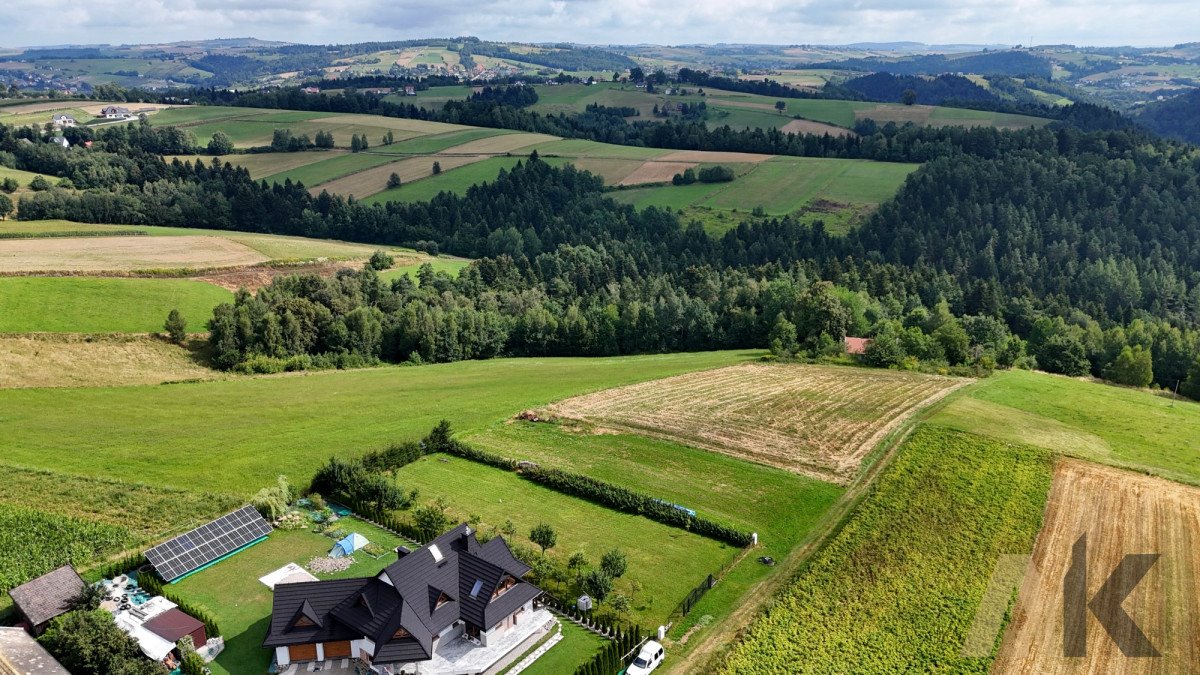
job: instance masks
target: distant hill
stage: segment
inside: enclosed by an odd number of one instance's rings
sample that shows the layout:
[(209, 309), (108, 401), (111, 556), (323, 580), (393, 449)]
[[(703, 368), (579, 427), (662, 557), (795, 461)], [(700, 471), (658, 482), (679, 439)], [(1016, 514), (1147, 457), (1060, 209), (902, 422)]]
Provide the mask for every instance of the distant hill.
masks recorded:
[(934, 75), (944, 73), (970, 73), (982, 75), (1035, 76), (1051, 79), (1052, 69), (1050, 62), (1044, 58), (1021, 50), (1007, 50), (958, 56), (940, 54), (906, 57), (902, 59), (864, 58), (842, 60), (812, 65), (817, 68), (829, 68), (893, 73), (899, 75)]
[(1200, 144), (1200, 90), (1194, 90), (1163, 101), (1147, 104), (1136, 118), (1143, 125), (1162, 135)]
[(913, 103), (940, 105), (947, 100), (964, 101), (994, 101), (998, 98), (993, 93), (964, 77), (948, 74), (930, 78), (908, 75), (897, 75), (881, 72), (852, 79), (842, 83), (843, 87), (859, 93), (867, 100), (886, 102), (901, 102), (905, 92), (910, 90), (916, 93), (916, 99)]

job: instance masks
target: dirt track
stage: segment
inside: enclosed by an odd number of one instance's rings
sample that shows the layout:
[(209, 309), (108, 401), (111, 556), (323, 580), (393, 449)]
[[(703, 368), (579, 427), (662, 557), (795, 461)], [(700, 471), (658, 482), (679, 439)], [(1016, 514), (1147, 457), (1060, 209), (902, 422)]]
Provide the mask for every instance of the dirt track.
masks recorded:
[[(992, 671), (996, 673), (1196, 673), (1200, 667), (1200, 489), (1153, 477), (1066, 458), (1057, 467), (1043, 526), (999, 655)], [(1127, 553), (1157, 553), (1162, 555), (1123, 603), (1123, 607), (1163, 656), (1159, 657), (1126, 658), (1095, 617), (1087, 612), (1087, 656), (1071, 658), (1063, 657), (1063, 615), (1064, 579), (1071, 564), (1073, 545), (1083, 533), (1087, 534), (1087, 596), (1090, 600)]]

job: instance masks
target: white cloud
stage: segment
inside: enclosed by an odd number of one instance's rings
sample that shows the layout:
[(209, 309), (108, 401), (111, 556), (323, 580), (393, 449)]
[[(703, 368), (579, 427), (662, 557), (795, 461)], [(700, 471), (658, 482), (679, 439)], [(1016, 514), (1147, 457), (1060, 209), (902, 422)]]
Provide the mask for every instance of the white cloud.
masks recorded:
[(868, 41), (912, 40), (933, 43), (1027, 43), (1031, 37), (1038, 43), (1161, 45), (1200, 39), (1200, 4), (1193, 0), (1145, 0), (1139, 3), (1110, 0), (1017, 0), (1007, 3), (984, 0), (700, 0), (685, 2), (657, 0), (499, 0), (485, 4), (474, 0), (361, 0), (337, 3), (299, 0), (91, 0), (54, 13), (48, 21), (42, 3), (31, 0), (8, 0), (0, 5), (0, 45), (13, 46), (76, 43), (145, 43), (218, 37), (247, 37), (313, 43), (330, 43), (469, 35), (496, 40), (674, 44), (727, 42), (789, 44), (829, 44)]

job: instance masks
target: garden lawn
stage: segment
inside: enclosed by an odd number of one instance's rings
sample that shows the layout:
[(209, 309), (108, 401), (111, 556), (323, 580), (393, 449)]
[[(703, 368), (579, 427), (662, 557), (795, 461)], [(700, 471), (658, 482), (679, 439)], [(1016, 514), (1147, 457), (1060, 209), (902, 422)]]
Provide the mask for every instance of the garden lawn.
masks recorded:
[[(534, 461), (545, 466), (560, 468), (617, 484), (696, 510), (699, 516), (759, 534), (760, 547), (730, 571), (717, 587), (710, 591), (688, 617), (677, 619), (670, 636), (677, 639), (706, 614), (721, 616), (727, 613), (748, 588), (772, 573), (772, 568), (757, 563), (757, 556), (767, 555), (781, 560), (806, 539), (818, 521), (844, 492), (844, 488), (797, 474), (666, 441), (628, 434), (571, 433), (556, 425), (516, 422), (496, 424), (469, 435), (464, 440), (475, 446), (513, 459)], [(697, 633), (689, 640), (702, 640), (704, 635)]]
[(992, 657), (968, 657), (960, 654), (1000, 555), (1031, 551), (1040, 528), (1052, 473), (1052, 457), (1043, 450), (932, 427), (921, 427), (907, 441), (871, 491), (829, 543), (815, 555), (727, 657), (723, 673), (811, 672), (815, 673), (988, 672)]
[(121, 479), (136, 475), (141, 482), (195, 490), (250, 495), (283, 473), (302, 486), (330, 455), (351, 456), (392, 443), (420, 439), (443, 417), (461, 432), (469, 432), (554, 400), (619, 385), (749, 361), (760, 353), (728, 351), (605, 358), (498, 359), (411, 367), (394, 366), (350, 371), (332, 371), (158, 386), (0, 391), (0, 427), (5, 430), (2, 462)]
[[(618, 547), (628, 556), (629, 570), (616, 584), (616, 591), (631, 597), (634, 606), (629, 619), (646, 627), (661, 624), (689, 591), (736, 556), (738, 548), (639, 516), (619, 512), (572, 496), (568, 496), (523, 479), (512, 472), (468, 460), (439, 454), (422, 458), (394, 472), (397, 481), (405, 490), (418, 489), (421, 504), (443, 497), (448, 503), (452, 523), (478, 518), (477, 530), (486, 533), (496, 532), (511, 520), (517, 531), (510, 541), (525, 547), (535, 547), (528, 539), (531, 528), (544, 522), (557, 531), (557, 545), (547, 553), (563, 563), (575, 552), (583, 551), (594, 568), (604, 553)], [(644, 588), (633, 597), (629, 586), (631, 580), (639, 581)], [(561, 595), (557, 586), (546, 589)]]
[[(257, 579), (291, 562), (305, 566), (314, 557), (327, 555), (335, 540), (306, 530), (275, 530), (266, 540), (168, 587), (183, 599), (209, 612), (217, 622), (226, 641), (226, 648), (210, 666), (215, 675), (265, 673), (274, 652), (261, 646), (269, 627), (273, 593)], [(358, 519), (348, 518), (338, 522), (339, 529), (358, 533), (389, 551), (376, 560), (360, 551), (354, 554), (355, 564), (345, 572), (317, 576), (322, 579), (357, 577), (374, 575), (396, 559), (393, 549), (405, 541)]]
[(0, 277), (0, 332), (22, 333), (35, 332), (70, 332), (101, 333), (161, 331), (170, 309), (179, 309), (191, 330), (201, 330), (216, 305), (232, 300), (232, 293), (216, 286), (193, 280), (163, 279), (61, 277)]
[(576, 669), (592, 658), (606, 642), (604, 639), (560, 617), (563, 636), (561, 640), (542, 655), (538, 660), (522, 671), (522, 675), (561, 675), (565, 673), (574, 673)]
[(1073, 456), (1146, 472), (1192, 484), (1200, 484), (1200, 403), (1157, 395), (1145, 391), (1085, 380), (1028, 371), (1001, 371), (975, 385), (936, 414), (930, 421), (948, 427), (992, 436), (1008, 441), (1041, 446)]

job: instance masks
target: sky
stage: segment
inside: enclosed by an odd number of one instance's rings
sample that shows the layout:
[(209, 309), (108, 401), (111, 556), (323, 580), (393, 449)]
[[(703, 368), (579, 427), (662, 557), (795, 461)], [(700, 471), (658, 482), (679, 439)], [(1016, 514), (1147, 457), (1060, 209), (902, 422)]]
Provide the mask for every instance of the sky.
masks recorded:
[(90, 0), (47, 12), (42, 0), (4, 0), (0, 5), (0, 47), (66, 44), (135, 44), (227, 37), (246, 37), (318, 44), (472, 35), (489, 40), (533, 42), (563, 41), (597, 44), (693, 44), (697, 43), (840, 44), (859, 42), (914, 41), (935, 44), (1048, 44), (1161, 46), (1200, 40), (1200, 1), (1194, 0), (873, 0), (422, 0)]

